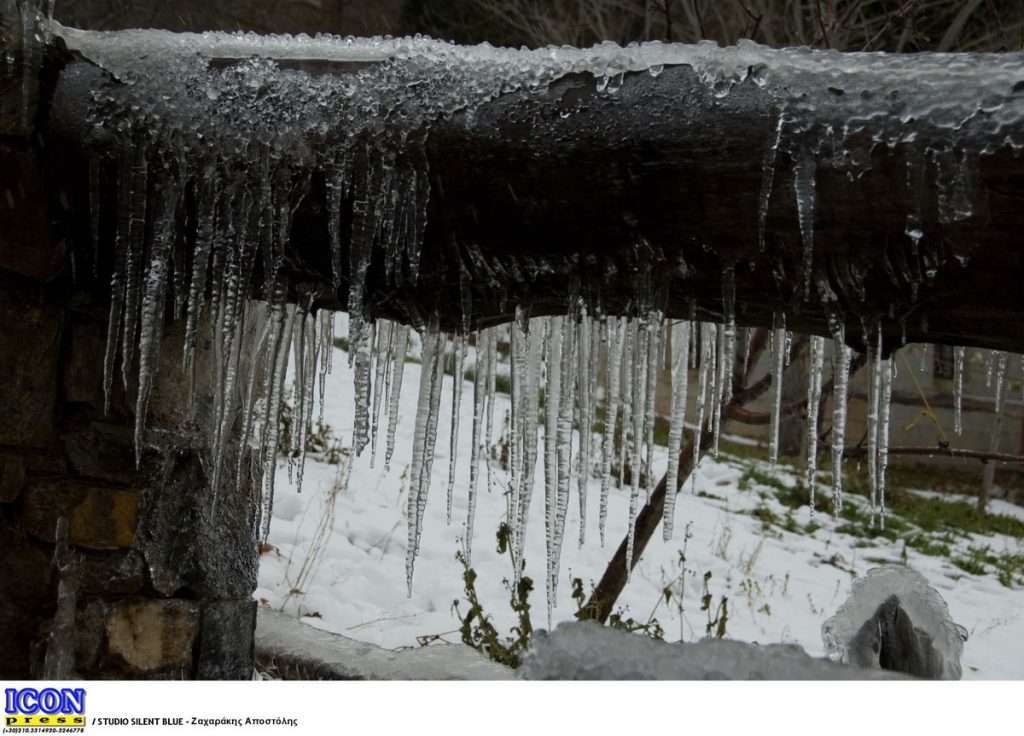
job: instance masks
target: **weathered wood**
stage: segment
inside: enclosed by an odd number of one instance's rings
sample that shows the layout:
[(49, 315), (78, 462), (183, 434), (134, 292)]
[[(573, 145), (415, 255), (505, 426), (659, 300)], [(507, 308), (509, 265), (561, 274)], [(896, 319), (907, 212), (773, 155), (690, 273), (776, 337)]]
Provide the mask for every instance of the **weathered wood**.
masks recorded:
[[(384, 253), (375, 253), (367, 277), (371, 312), (419, 324), (435, 310), (448, 330), (463, 326), (462, 303), (470, 302), (472, 326), (511, 320), (518, 305), (534, 316), (564, 312), (575, 293), (609, 313), (627, 313), (658, 305), (669, 315), (723, 320), (723, 274), (734, 273), (738, 324), (770, 325), (773, 312), (784, 312), (790, 329), (828, 335), (830, 314), (846, 323), (847, 342), (858, 346), (866, 327), (880, 320), (887, 349), (911, 340), (1024, 351), (1024, 263), (1015, 242), (1024, 222), (1024, 163), (1008, 140), (1024, 130), (963, 126), (951, 152), (933, 155), (927, 151), (951, 149), (950, 128), (926, 120), (899, 120), (900, 105), (845, 134), (841, 150), (818, 146), (811, 299), (804, 299), (803, 246), (796, 205), (792, 145), (778, 150), (764, 225), (765, 249), (760, 248), (762, 186), (787, 84), (801, 91), (802, 105), (823, 108), (827, 125), (875, 94), (898, 97), (901, 87), (866, 63), (854, 87), (837, 87), (835, 70), (801, 67), (761, 83), (745, 80), (722, 95), (686, 64), (665, 69), (661, 74), (629, 73), (613, 95), (589, 74), (566, 75), (541, 92), (512, 92), (431, 125), (424, 144), (432, 191), (419, 282), (395, 286), (384, 279)], [(323, 175), (313, 170), (310, 190), (295, 214), (289, 257), (293, 280), (318, 293), (321, 306), (344, 308), (348, 289), (331, 290)], [(939, 202), (957, 182), (948, 168), (965, 156), (969, 208), (951, 219)], [(82, 181), (66, 181), (78, 233), (85, 232)], [(903, 125), (912, 146), (875, 145), (871, 139), (894, 125)], [(58, 109), (89, 90), (73, 90), (57, 99), (56, 119), (74, 119), (76, 109)], [(1016, 120), (1024, 105), (1009, 88), (998, 104)], [(97, 81), (96, 76), (68, 69), (65, 88)], [(935, 69), (937, 59), (921, 54), (902, 68)], [(985, 100), (965, 101), (958, 113), (970, 121)], [(907, 236), (909, 212), (919, 220), (920, 243)], [(1003, 61), (994, 55), (980, 58), (975, 74)], [(924, 195), (906, 181), (919, 166)], [(74, 140), (61, 153), (61, 171), (68, 173), (67, 155), (77, 147)], [(853, 181), (849, 157), (861, 157)], [(955, 83), (970, 86), (970, 73)]]

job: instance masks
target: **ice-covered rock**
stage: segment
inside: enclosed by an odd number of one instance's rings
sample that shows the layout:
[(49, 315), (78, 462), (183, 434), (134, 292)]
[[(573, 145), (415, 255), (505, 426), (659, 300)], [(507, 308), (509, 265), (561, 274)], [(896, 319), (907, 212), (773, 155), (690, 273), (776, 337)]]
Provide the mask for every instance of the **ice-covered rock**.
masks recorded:
[(897, 679), (901, 676), (891, 672), (846, 666), (829, 660), (812, 658), (800, 646), (793, 644), (772, 644), (763, 646), (739, 641), (706, 639), (695, 643), (669, 643), (606, 627), (595, 622), (561, 623), (553, 632), (537, 631), (518, 674), (522, 679), (559, 680), (791, 680)]
[(967, 631), (951, 619), (946, 602), (921, 574), (906, 567), (892, 565), (870, 569), (865, 576), (854, 581), (849, 598), (830, 619), (823, 624), (822, 635), (830, 659), (859, 666), (888, 669), (931, 679), (961, 679), (960, 659)]

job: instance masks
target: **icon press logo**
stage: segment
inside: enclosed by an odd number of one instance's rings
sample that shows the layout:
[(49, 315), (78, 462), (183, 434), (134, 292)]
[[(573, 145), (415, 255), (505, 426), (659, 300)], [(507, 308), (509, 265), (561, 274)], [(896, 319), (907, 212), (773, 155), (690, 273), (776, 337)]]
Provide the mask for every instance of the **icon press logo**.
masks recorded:
[(70, 728), (80, 729), (85, 726), (85, 688), (7, 688), (5, 692), (4, 728), (40, 727), (59, 730)]

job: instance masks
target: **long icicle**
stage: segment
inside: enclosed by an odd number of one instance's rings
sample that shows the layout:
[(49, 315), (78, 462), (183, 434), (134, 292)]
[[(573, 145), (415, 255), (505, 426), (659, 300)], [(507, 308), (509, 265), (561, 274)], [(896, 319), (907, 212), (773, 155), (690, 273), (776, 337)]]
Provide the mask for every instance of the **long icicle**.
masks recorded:
[(422, 338), (423, 358), (414, 434), (413, 449), (407, 507), (408, 523), (408, 535), (406, 565), (408, 596), (412, 595), (412, 583), (415, 560), (418, 554), (433, 458), (442, 382), (445, 339), (438, 326), (438, 319), (435, 314)]
[(881, 379), (878, 448), (878, 479), (877, 484), (879, 496), (879, 510), (880, 528), (885, 530), (886, 506), (886, 476), (888, 461), (890, 422), (890, 413), (893, 373), (894, 366), (889, 358), (882, 362)]
[(454, 364), (453, 375), (453, 394), (451, 424), (449, 469), (446, 504), (446, 515), (447, 523), (451, 525), (451, 516), (457, 459), (459, 424), (463, 383), (464, 379), (464, 365), (466, 353), (466, 344), (465, 337), (460, 334), (453, 341)]
[(577, 488), (580, 518), (578, 544), (581, 548), (585, 542), (587, 494), (587, 484), (589, 476), (590, 447), (593, 423), (592, 418), (594, 393), (591, 387), (592, 373), (596, 371), (591, 341), (593, 322), (588, 316), (584, 307), (579, 324), (579, 345), (577, 351), (577, 381), (579, 441), (580, 447), (577, 460)]
[(806, 469), (806, 483), (809, 490), (810, 504), (810, 512), (812, 517), (815, 509), (816, 474), (817, 460), (818, 436), (818, 415), (822, 389), (825, 346), (825, 338), (817, 335), (811, 335), (809, 339), (809, 355), (810, 369), (808, 381), (807, 406), (807, 446)]
[(557, 531), (558, 463), (558, 440), (557, 433), (561, 392), (562, 317), (550, 317), (546, 322), (544, 419), (545, 513), (546, 553), (546, 593), (548, 624), (550, 628), (554, 602), (554, 587), (556, 576), (553, 571)]
[(385, 466), (390, 466), (395, 444), (395, 436), (399, 415), (400, 400), (404, 371), (404, 367), (408, 347), (409, 327), (405, 325), (398, 325), (395, 329), (392, 375), (392, 385), (388, 400), (388, 426), (385, 457)]
[(572, 372), (576, 361), (577, 340), (578, 338), (577, 321), (570, 315), (564, 319), (562, 325), (561, 363), (560, 371), (561, 381), (557, 428), (557, 451), (558, 469), (556, 511), (556, 536), (555, 540), (552, 585), (552, 603), (557, 605), (557, 577), (560, 567), (560, 560), (563, 543), (571, 480), (572, 464), (573, 408), (575, 401), (574, 391), (576, 379)]
[(488, 365), (489, 353), (487, 344), (493, 336), (493, 330), (478, 330), (475, 335), (476, 355), (474, 371), (473, 419), (470, 465), (470, 475), (467, 502), (467, 511), (463, 544), (463, 549), (467, 565), (472, 565), (472, 541), (474, 528), (479, 470), (479, 459), (484, 412), (487, 396)]
[(395, 325), (387, 320), (378, 320), (375, 356), (375, 376), (373, 384), (373, 405), (371, 417), (371, 451), (370, 468), (374, 467), (377, 449), (378, 429), (382, 397), (387, 393), (389, 370), (393, 369), (393, 363), (391, 359), (394, 337)]
[(599, 534), (604, 545), (608, 500), (612, 475), (611, 468), (614, 451), (614, 437), (620, 402), (620, 369), (624, 346), (624, 334), (625, 318), (612, 317), (606, 321), (606, 345), (608, 356), (608, 365), (605, 398), (605, 416), (602, 461), (600, 506), (599, 511)]
[(832, 444), (833, 500), (834, 515), (838, 517), (842, 507), (842, 493), (843, 489), (842, 464), (844, 451), (848, 390), (848, 377), (850, 361), (850, 351), (845, 342), (845, 327), (840, 323), (834, 336), (834, 348), (835, 352), (833, 361), (834, 371)]
[(692, 476), (693, 488), (696, 491), (696, 486), (700, 453), (700, 442), (703, 431), (707, 394), (711, 376), (715, 363), (715, 346), (717, 335), (717, 325), (710, 323), (701, 323), (699, 376), (698, 374), (698, 390), (696, 398), (697, 421), (694, 436), (694, 456)]
[(773, 465), (777, 464), (779, 449), (779, 436), (786, 352), (786, 340), (785, 317), (784, 313), (776, 313), (773, 317), (773, 326), (771, 344), (772, 378), (772, 399), (770, 415), (769, 454), (769, 463)]
[(670, 428), (668, 440), (668, 463), (663, 524), (663, 539), (669, 542), (673, 533), (675, 503), (678, 487), (679, 456), (682, 444), (688, 388), (688, 357), (690, 337), (690, 321), (680, 321), (672, 325), (671, 340), (672, 361), (671, 374), (671, 409)]
[(632, 451), (631, 482), (627, 536), (626, 561), (626, 575), (630, 574), (632, 567), (632, 560), (635, 537), (635, 523), (638, 512), (639, 494), (642, 472), (641, 454), (644, 426), (644, 409), (646, 405), (647, 373), (647, 361), (649, 334), (648, 326), (637, 319), (633, 333), (631, 354), (633, 366), (632, 375), (633, 436)]
[(881, 337), (881, 332), (879, 327), (877, 343), (867, 338), (867, 366), (869, 373), (867, 428), (867, 458), (870, 494), (871, 524), (877, 524), (878, 504), (878, 456), (879, 412), (882, 377), (881, 373), (882, 367), (879, 352)]

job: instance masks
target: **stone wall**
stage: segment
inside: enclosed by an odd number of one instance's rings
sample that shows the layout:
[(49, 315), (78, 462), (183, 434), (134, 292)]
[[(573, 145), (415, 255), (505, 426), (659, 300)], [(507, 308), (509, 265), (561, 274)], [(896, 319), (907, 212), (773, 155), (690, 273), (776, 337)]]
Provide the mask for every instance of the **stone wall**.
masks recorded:
[[(206, 436), (202, 428), (213, 374), (202, 350), (191, 395), (181, 365), (182, 330), (173, 324), (167, 328), (140, 464), (136, 467), (133, 437), (134, 380), (124, 387), (118, 363), (109, 412), (104, 409), (103, 370), (109, 303), (106, 275), (76, 272), (71, 239), (55, 225), (63, 202), (43, 173), (47, 141), (32, 131), (45, 112), (36, 110), (34, 85), (23, 85), (21, 49), (14, 45), (14, 64), (0, 69), (0, 643), (0, 678), (248, 678), (252, 674), (257, 552), (258, 478), (248, 477), (236, 486), (232, 472), (214, 502), (204, 465)], [(0, 28), (7, 40), (20, 38), (20, 18), (0, 17)]]

